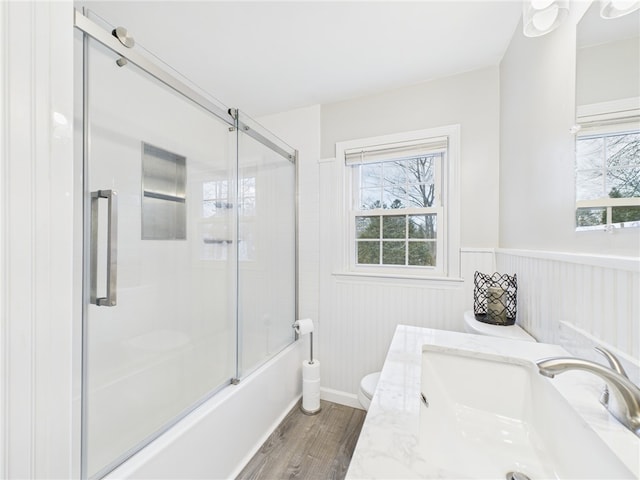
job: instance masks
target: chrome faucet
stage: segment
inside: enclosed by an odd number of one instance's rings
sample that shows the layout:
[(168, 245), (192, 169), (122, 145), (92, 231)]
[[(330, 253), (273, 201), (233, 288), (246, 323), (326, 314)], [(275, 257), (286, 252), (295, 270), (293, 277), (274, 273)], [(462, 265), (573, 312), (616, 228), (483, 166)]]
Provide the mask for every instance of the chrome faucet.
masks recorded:
[(606, 357), (611, 367), (609, 368), (588, 360), (571, 357), (555, 357), (543, 359), (536, 362), (539, 369), (539, 373), (552, 379), (555, 375), (571, 370), (583, 370), (599, 376), (608, 383), (599, 400), (613, 416), (636, 435), (640, 437), (640, 388), (629, 379), (620, 362), (612, 353), (603, 348), (595, 347), (597, 351)]

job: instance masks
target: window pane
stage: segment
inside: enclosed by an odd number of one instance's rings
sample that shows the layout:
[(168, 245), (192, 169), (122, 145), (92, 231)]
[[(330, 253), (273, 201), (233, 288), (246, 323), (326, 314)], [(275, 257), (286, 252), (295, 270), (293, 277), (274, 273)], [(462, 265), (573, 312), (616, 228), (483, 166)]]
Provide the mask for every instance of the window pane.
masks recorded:
[(607, 163), (608, 167), (624, 166), (629, 165), (635, 165), (640, 166), (640, 132), (610, 136), (606, 138)]
[(577, 201), (601, 198), (605, 197), (602, 171), (590, 170), (586, 171), (578, 172), (576, 176), (576, 197)]
[(403, 208), (406, 206), (403, 201), (405, 197), (405, 193), (404, 186), (385, 186), (383, 193), (383, 208), (388, 209), (394, 209)]
[(380, 242), (364, 241), (356, 241), (357, 249), (357, 264), (380, 264)]
[(637, 167), (615, 168), (608, 170), (607, 175), (607, 184), (606, 189), (607, 193), (610, 198), (627, 198), (640, 196), (640, 166)]
[(360, 167), (360, 175), (361, 187), (363, 188), (379, 186), (382, 184), (382, 165), (378, 163), (376, 164), (365, 164)]
[(384, 183), (390, 185), (406, 184), (406, 170), (407, 169), (405, 161), (391, 161), (383, 163), (383, 175)]
[(627, 206), (623, 207), (612, 207), (612, 223), (639, 222), (640, 220), (640, 206)]
[(383, 244), (383, 256), (382, 263), (385, 265), (406, 265), (405, 256), (405, 251), (406, 247), (404, 241), (384, 241)]
[(576, 211), (576, 226), (579, 227), (595, 226), (604, 225), (606, 222), (606, 208), (578, 208)]
[(383, 216), (383, 238), (386, 239), (399, 238), (403, 239), (406, 238), (406, 215), (400, 216)]
[(576, 168), (580, 170), (598, 168), (602, 168), (604, 161), (604, 140), (601, 136), (597, 138), (581, 138), (576, 141)]
[(356, 238), (361, 239), (380, 239), (380, 217), (376, 216), (368, 217), (361, 216), (356, 218)]
[(409, 265), (418, 266), (435, 266), (436, 262), (436, 242), (409, 242)]
[(406, 163), (408, 183), (413, 184), (433, 184), (435, 176), (435, 158), (431, 156), (429, 157), (420, 157), (409, 160)]
[(407, 199), (407, 204), (411, 207), (430, 207), (434, 205), (435, 195), (435, 186), (432, 182), (431, 184), (417, 184), (408, 186)]
[(367, 188), (365, 189), (361, 189), (360, 196), (360, 209), (366, 210), (369, 209), (381, 208), (381, 188)]
[(436, 214), (430, 214), (428, 215), (413, 215), (409, 216), (409, 222), (408, 229), (409, 227), (408, 238), (425, 239), (436, 239)]

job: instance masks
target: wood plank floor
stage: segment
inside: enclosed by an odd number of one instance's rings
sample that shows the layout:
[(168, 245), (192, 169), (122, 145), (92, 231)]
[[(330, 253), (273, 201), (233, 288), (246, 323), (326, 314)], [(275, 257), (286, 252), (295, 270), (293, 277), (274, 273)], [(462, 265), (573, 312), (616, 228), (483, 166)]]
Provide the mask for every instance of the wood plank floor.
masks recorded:
[(317, 415), (309, 416), (302, 413), (298, 405), (293, 408), (239, 475), (236, 480), (258, 479), (263, 480), (299, 479), (312, 480), (340, 480), (344, 478), (365, 418), (365, 411), (321, 400), (321, 411)]

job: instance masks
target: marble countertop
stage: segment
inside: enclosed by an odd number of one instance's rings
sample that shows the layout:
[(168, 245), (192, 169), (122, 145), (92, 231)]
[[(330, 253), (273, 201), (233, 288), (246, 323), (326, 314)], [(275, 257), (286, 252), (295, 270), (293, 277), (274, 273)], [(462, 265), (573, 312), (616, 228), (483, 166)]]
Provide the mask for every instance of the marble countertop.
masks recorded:
[[(395, 479), (440, 478), (439, 474), (424, 458), (419, 447), (421, 362), (423, 345), (432, 345), (513, 357), (532, 361), (551, 356), (568, 356), (568, 352), (558, 345), (508, 340), (470, 334), (398, 325), (388, 351), (381, 375), (346, 476), (347, 480), (366, 479)], [(556, 376), (552, 385), (565, 397), (578, 413), (633, 473), (640, 478), (640, 439), (617, 422), (598, 402), (603, 381), (588, 373), (576, 371)]]

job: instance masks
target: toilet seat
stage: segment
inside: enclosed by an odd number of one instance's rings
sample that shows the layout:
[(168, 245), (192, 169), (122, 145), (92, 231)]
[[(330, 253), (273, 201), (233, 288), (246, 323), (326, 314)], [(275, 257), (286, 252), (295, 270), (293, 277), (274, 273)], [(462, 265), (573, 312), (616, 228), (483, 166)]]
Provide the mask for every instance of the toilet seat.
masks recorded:
[(360, 383), (360, 387), (358, 393), (358, 400), (365, 410), (368, 410), (378, 382), (381, 372), (376, 372), (367, 375), (363, 377)]
[(501, 325), (494, 325), (481, 322), (475, 319), (474, 311), (468, 311), (464, 313), (465, 330), (466, 332), (480, 335), (490, 336), (508, 339), (535, 342), (537, 341), (517, 324), (507, 326)]

